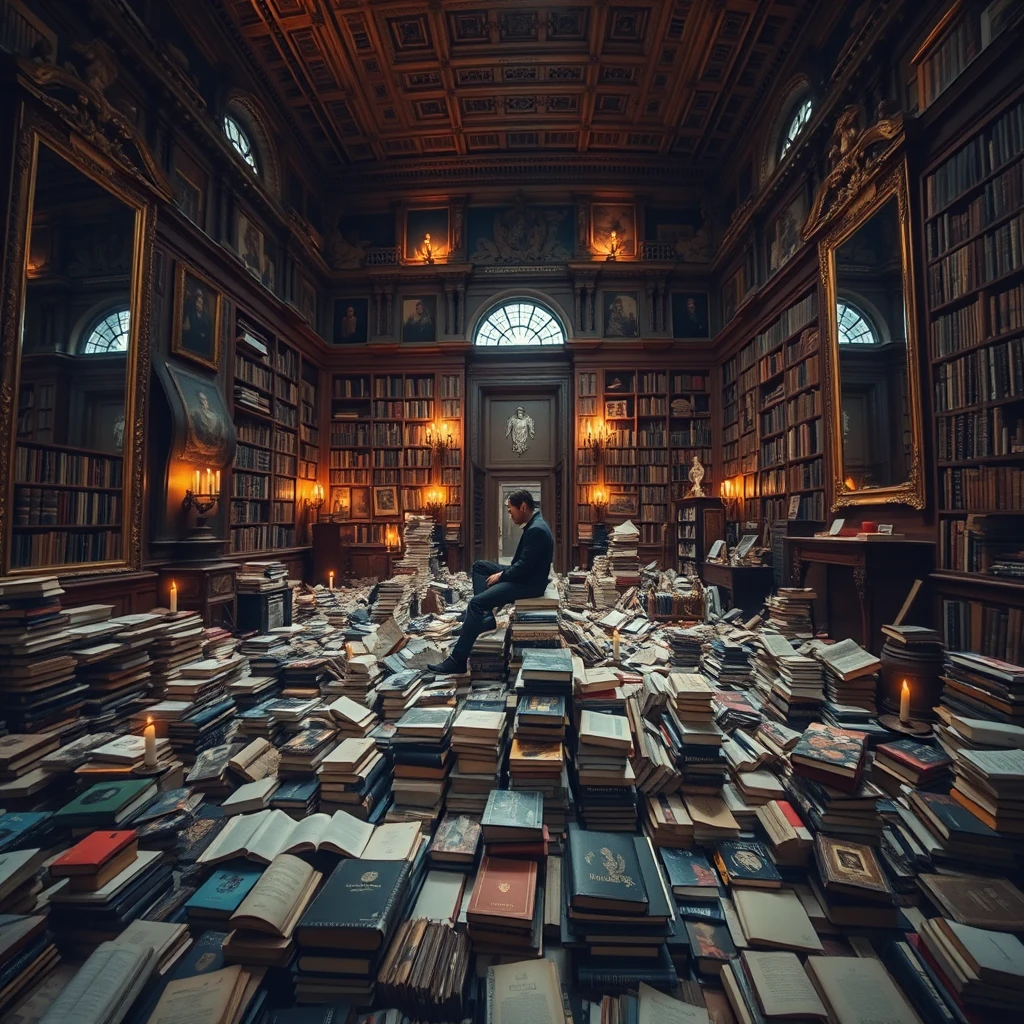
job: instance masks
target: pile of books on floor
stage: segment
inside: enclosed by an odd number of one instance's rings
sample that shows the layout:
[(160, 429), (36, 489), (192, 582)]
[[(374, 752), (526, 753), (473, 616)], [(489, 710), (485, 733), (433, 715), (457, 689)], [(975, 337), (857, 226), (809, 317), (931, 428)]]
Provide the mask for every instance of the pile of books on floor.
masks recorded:
[(544, 822), (552, 838), (560, 836), (564, 829), (570, 805), (569, 785), (566, 764), (564, 740), (566, 724), (564, 696), (529, 695), (521, 697), (514, 722), (514, 733), (509, 754), (509, 786), (512, 790), (542, 795)]
[(704, 649), (701, 660), (701, 668), (716, 684), (724, 686), (745, 686), (749, 684), (751, 671), (750, 660), (753, 650), (747, 643), (722, 637), (716, 635)]
[(616, 579), (613, 573), (608, 555), (600, 555), (595, 558), (589, 575), (589, 580), (593, 596), (595, 609), (601, 610), (613, 608), (618, 601), (619, 595), (616, 585)]
[(664, 634), (668, 640), (671, 650), (671, 664), (673, 668), (696, 669), (699, 665), (704, 644), (710, 639), (709, 632), (705, 627), (699, 626), (690, 627), (672, 626), (665, 630)]
[(389, 813), (406, 815), (408, 820), (436, 822), (443, 809), (448, 777), (454, 760), (451, 749), (451, 729), (454, 712), (448, 708), (411, 708), (396, 724), (396, 732), (391, 741), (391, 754), (394, 764), (394, 779), (392, 786), (394, 805)]
[(947, 652), (942, 680), (944, 684), (941, 704), (955, 714), (1002, 721), (1011, 724), (1024, 726), (1024, 666), (1014, 665), (981, 655), (967, 652)]
[(244, 562), (239, 569), (236, 579), (236, 588), (239, 593), (258, 593), (276, 591), (287, 587), (287, 568), (283, 562), (272, 560), (255, 560)]
[(633, 832), (637, 826), (637, 796), (631, 758), (633, 751), (632, 734), (627, 716), (610, 714), (585, 709), (581, 712), (576, 753), (577, 776), (579, 787), (579, 813), (586, 827), (591, 829)]
[(445, 806), (451, 812), (481, 814), (486, 806), (489, 794), (500, 782), (508, 750), (507, 719), (503, 700), (500, 700), (500, 709), (464, 709), (455, 717), (452, 728), (451, 750), (455, 757), (455, 764), (450, 775), (450, 786)]
[(777, 658), (778, 674), (763, 708), (766, 713), (794, 728), (799, 728), (815, 718), (824, 699), (822, 683), (822, 664), (814, 659), (794, 652)]
[(620, 590), (638, 585), (640, 581), (638, 551), (640, 535), (638, 530), (631, 520), (626, 521), (613, 527), (609, 534), (607, 558), (616, 587)]
[(831, 645), (823, 644), (816, 649), (815, 656), (823, 664), (825, 672), (825, 697), (828, 704), (851, 706), (864, 709), (873, 715), (877, 712), (875, 696), (877, 690), (881, 661), (850, 638)]
[(765, 625), (792, 639), (809, 640), (813, 634), (812, 619), (813, 603), (818, 597), (811, 588), (799, 588), (781, 587), (765, 601), (770, 615)]
[(588, 574), (586, 570), (574, 569), (567, 574), (567, 607), (574, 610), (582, 610), (587, 608), (589, 604), (589, 595)]

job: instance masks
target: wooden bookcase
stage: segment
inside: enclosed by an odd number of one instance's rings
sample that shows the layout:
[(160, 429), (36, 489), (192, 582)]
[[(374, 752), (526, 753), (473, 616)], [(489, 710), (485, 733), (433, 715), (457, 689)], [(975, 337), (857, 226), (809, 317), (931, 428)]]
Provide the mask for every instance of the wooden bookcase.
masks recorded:
[[(704, 466), (703, 486), (708, 493), (713, 481), (711, 426), (711, 381), (709, 369), (640, 367), (629, 369), (625, 360), (619, 366), (580, 368), (576, 372), (577, 433), (576, 450), (576, 522), (583, 527), (576, 539), (586, 541), (587, 525), (596, 521), (591, 503), (593, 489), (600, 484), (610, 497), (606, 518), (613, 523), (631, 519), (640, 531), (641, 562), (667, 554), (666, 545), (671, 543), (674, 518), (673, 500), (686, 496), (690, 489), (688, 475), (695, 455)], [(592, 420), (603, 420), (611, 436), (598, 455), (585, 443), (585, 430)]]
[(825, 519), (825, 483), (820, 360), (817, 325), (817, 291), (812, 290), (776, 317), (722, 366), (722, 476), (734, 481), (733, 493), (743, 500), (743, 520), (770, 523), (787, 519), (790, 497), (799, 497), (798, 519), (819, 521)]
[[(352, 525), (345, 533), (346, 545), (379, 549), (383, 552), (389, 526), (398, 527), (405, 512), (426, 513), (427, 490), (440, 485), (445, 495), (443, 518), (449, 550), (462, 544), (464, 381), (462, 370), (422, 370), (401, 373), (352, 372), (332, 374), (330, 407), (329, 490), (325, 513)], [(428, 433), (445, 424), (453, 444), (439, 450), (428, 444)], [(396, 500), (393, 512), (379, 508), (380, 488), (393, 488)]]
[(1019, 89), (1009, 99), (989, 109), (987, 118), (972, 123), (970, 132), (923, 170), (921, 196), (925, 271), (923, 285), (935, 431), (934, 444), (938, 531), (936, 594), (947, 645), (1017, 662), (1024, 660), (1024, 579), (994, 575), (990, 571), (994, 558), (1020, 550), (1024, 529), (1024, 186), (1024, 97)]
[(268, 335), (249, 322), (240, 320), (234, 348), (234, 418), (238, 443), (229, 482), (229, 549), (232, 554), (274, 553), (294, 550), (299, 544), (299, 524), (303, 514), (300, 481), (316, 482), (319, 474), (319, 369), (293, 345)]

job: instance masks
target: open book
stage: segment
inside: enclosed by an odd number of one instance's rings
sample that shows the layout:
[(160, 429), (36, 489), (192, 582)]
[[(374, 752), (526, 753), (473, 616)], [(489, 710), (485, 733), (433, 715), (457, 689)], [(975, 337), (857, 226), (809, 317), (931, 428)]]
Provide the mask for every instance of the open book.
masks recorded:
[(281, 853), (303, 853), (326, 852), (344, 857), (389, 860), (407, 859), (419, 846), (419, 826), (417, 822), (387, 824), (375, 827), (340, 809), (332, 815), (321, 813), (296, 821), (283, 811), (275, 809), (234, 817), (198, 859), (198, 863), (212, 865), (238, 857), (243, 857), (268, 865)]
[(266, 933), (288, 940), (322, 878), (322, 874), (297, 857), (283, 853), (269, 866), (230, 918), (230, 925), (235, 928)]

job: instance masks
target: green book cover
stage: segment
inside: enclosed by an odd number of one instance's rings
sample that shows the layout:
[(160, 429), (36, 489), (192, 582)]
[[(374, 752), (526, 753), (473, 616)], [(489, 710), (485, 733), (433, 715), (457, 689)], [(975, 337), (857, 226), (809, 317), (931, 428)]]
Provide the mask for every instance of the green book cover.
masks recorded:
[(56, 812), (55, 819), (64, 824), (73, 823), (80, 820), (87, 822), (109, 818), (138, 798), (147, 787), (153, 786), (152, 779), (138, 779), (99, 783), (95, 784), (75, 799)]

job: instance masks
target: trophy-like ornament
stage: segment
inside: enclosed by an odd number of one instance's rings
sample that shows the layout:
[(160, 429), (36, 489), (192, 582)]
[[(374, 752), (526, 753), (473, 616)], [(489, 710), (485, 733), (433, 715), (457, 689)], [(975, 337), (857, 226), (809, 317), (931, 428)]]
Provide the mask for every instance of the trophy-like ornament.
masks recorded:
[(695, 454), (692, 461), (692, 465), (688, 473), (688, 478), (692, 484), (692, 488), (689, 497), (694, 498), (700, 498), (705, 497), (701, 484), (705, 474), (705, 469)]

